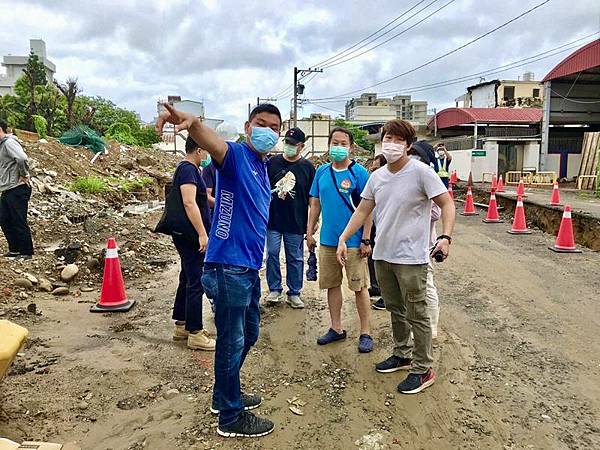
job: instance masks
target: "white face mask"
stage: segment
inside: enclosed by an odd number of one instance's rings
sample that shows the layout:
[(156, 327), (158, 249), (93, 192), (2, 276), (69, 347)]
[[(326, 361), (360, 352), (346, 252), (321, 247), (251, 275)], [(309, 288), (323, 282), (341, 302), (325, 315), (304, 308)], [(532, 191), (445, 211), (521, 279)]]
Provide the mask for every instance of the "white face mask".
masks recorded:
[(400, 159), (404, 154), (407, 147), (403, 144), (399, 144), (391, 142), (382, 142), (382, 153), (386, 159), (388, 163), (393, 163)]

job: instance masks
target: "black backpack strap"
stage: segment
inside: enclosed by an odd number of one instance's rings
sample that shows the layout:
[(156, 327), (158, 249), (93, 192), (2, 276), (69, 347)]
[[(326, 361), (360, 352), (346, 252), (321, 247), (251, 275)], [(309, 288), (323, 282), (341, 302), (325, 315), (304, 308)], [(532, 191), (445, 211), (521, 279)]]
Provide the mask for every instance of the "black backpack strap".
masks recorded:
[[(330, 166), (329, 171), (332, 179), (333, 185), (336, 191), (352, 214), (355, 212), (356, 206), (355, 206), (349, 202), (347, 198), (339, 191), (337, 184), (337, 180), (336, 180), (334, 171), (332, 166)], [(352, 175), (355, 179), (353, 172), (351, 172)], [(353, 192), (352, 194), (351, 192), (351, 198), (352, 196)], [(354, 204), (354, 200), (353, 198), (353, 202)]]

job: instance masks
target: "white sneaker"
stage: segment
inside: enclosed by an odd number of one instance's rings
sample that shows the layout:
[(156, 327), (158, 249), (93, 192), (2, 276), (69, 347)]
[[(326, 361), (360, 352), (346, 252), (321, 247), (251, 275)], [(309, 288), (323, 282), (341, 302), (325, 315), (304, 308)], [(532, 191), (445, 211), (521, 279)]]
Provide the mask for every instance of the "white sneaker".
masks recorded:
[(205, 330), (201, 330), (196, 333), (190, 333), (188, 337), (187, 344), (188, 348), (196, 350), (215, 351), (216, 345), (216, 341), (210, 337), (209, 333)]
[(301, 299), (300, 296), (294, 295), (289, 295), (291, 296), (287, 296), (287, 300), (286, 301), (292, 308), (297, 309), (301, 309), (305, 307), (305, 305)]
[(265, 299), (265, 303), (268, 305), (275, 305), (280, 303), (281, 302), (282, 292), (272, 291), (267, 295)]

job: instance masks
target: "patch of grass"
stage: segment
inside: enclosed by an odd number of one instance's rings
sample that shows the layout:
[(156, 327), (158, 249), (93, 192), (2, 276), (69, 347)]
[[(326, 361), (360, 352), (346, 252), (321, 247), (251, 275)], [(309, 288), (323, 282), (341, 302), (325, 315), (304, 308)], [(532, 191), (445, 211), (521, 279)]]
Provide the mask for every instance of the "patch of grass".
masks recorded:
[(153, 179), (150, 177), (142, 177), (129, 180), (121, 180), (118, 187), (124, 191), (129, 192), (138, 191), (149, 185), (153, 184)]
[(85, 177), (80, 177), (75, 179), (71, 186), (71, 190), (75, 192), (95, 194), (107, 192), (109, 188), (107, 184), (103, 179), (96, 177), (90, 176)]

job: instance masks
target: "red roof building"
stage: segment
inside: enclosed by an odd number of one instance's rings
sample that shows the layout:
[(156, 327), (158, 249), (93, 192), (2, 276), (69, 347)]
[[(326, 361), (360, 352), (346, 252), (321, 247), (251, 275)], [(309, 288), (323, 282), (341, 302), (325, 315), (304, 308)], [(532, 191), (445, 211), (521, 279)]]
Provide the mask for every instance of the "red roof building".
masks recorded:
[(544, 105), (542, 125), (542, 140), (540, 160), (540, 169), (545, 170), (557, 171), (560, 177), (571, 178), (579, 173), (584, 132), (600, 131), (600, 39), (596, 39), (573, 52), (552, 69), (544, 78)]
[(437, 121), (437, 130), (468, 124), (533, 124), (542, 121), (542, 109), (536, 108), (524, 108), (520, 109), (512, 108), (448, 108), (441, 111), (433, 118), (428, 123), (428, 127), (433, 130)]

